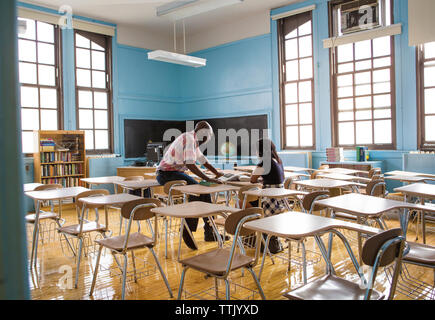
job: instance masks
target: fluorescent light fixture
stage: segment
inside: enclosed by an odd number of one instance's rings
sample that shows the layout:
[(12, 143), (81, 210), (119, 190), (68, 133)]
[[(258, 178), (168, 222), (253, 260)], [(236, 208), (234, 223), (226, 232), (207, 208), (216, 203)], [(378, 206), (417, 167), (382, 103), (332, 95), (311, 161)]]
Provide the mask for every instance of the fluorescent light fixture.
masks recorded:
[(157, 16), (164, 16), (172, 18), (176, 20), (180, 20), (189, 17), (213, 10), (231, 5), (242, 3), (245, 0), (186, 0), (184, 1), (176, 1), (157, 7)]
[(202, 67), (206, 65), (206, 59), (175, 53), (162, 50), (156, 50), (148, 53), (148, 59), (177, 64), (194, 67)]

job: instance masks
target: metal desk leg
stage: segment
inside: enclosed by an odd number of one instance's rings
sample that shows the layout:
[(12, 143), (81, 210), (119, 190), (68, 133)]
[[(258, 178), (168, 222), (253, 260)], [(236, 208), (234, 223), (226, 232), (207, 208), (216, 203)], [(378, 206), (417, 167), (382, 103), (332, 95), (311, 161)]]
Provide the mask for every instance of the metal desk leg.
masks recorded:
[(37, 235), (39, 231), (39, 223), (40, 205), (40, 201), (38, 200), (36, 201), (35, 220), (33, 232), (32, 245), (31, 259), (30, 264), (30, 268), (34, 267), (33, 266), (33, 261), (35, 260), (36, 262), (37, 240)]

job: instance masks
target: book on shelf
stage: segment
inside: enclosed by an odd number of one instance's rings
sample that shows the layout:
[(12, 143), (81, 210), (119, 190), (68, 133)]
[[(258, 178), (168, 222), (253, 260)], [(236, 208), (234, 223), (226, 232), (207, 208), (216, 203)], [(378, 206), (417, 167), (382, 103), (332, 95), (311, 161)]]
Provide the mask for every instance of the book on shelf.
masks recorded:
[(340, 162), (344, 161), (344, 152), (343, 148), (337, 148), (334, 147), (330, 148), (326, 148), (326, 153), (327, 161), (330, 162)]

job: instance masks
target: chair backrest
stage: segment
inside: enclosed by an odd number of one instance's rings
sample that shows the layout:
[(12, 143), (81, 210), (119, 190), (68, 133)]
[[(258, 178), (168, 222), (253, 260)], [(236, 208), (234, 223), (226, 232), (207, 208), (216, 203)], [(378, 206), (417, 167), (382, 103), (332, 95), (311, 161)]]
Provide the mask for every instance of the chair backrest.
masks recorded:
[(293, 179), (290, 177), (289, 177), (285, 179), (284, 184), (284, 188), (286, 189), (290, 189), (291, 185), (292, 185)]
[(372, 178), (375, 174), (378, 175), (380, 175), (382, 172), (380, 168), (373, 168), (369, 170), (368, 174), (368, 178)]
[(319, 170), (329, 169), (329, 165), (325, 164), (321, 165), (320, 165), (318, 169)]
[(376, 180), (376, 179), (369, 182), (366, 187), (366, 194), (369, 195), (379, 197), (384, 197), (385, 195), (386, 188), (386, 184), (382, 179)]
[[(226, 218), (225, 223), (225, 230), (228, 234), (235, 235), (237, 231), (237, 228), (239, 224), (242, 219), (243, 218), (250, 215), (259, 214), (262, 218), (263, 214), (263, 209), (258, 207), (252, 207), (246, 209), (235, 212), (231, 214)], [(254, 233), (254, 231), (247, 229), (242, 227), (239, 231), (239, 236), (248, 236)]]
[(170, 181), (164, 184), (163, 190), (165, 194), (169, 195), (170, 192), (172, 197), (173, 196), (182, 195), (182, 193), (178, 191), (174, 190), (171, 190), (171, 187), (175, 185), (187, 185), (187, 182), (184, 180), (173, 180), (175, 181)]
[[(87, 197), (109, 195), (110, 193), (108, 190), (104, 189), (92, 189), (94, 190), (90, 190), (82, 192), (75, 197), (76, 206), (81, 209), (83, 206), (83, 204), (79, 199)], [(102, 207), (101, 205), (86, 205), (86, 208), (97, 208)]]
[[(153, 208), (162, 206), (160, 200), (152, 198), (141, 198), (143, 199), (134, 200), (123, 204), (121, 208), (121, 213), (122, 217), (126, 219), (130, 219), (130, 216), (134, 220), (146, 220), (151, 218), (155, 216), (155, 214), (149, 210)], [(149, 206), (138, 207), (142, 205), (151, 205)], [(133, 217), (130, 214), (134, 211)]]
[[(245, 198), (244, 192), (247, 191), (252, 190), (259, 189), (263, 188), (261, 184), (254, 184), (252, 185), (242, 186), (238, 191), (238, 198), (240, 201), (244, 201), (244, 196)], [(246, 202), (250, 202), (258, 200), (258, 197), (250, 195), (246, 197)]]
[(312, 211), (317, 211), (323, 209), (317, 205), (313, 205), (314, 201), (321, 199), (328, 198), (329, 196), (329, 192), (327, 191), (317, 191), (306, 194), (303, 199), (302, 204), (303, 209), (309, 213), (312, 213)]
[(44, 185), (37, 186), (34, 190), (34, 191), (38, 191), (49, 190), (60, 189), (64, 187), (60, 184), (42, 184)]
[(144, 177), (142, 176), (128, 176), (130, 177), (125, 177), (124, 181), (140, 181), (144, 180)]

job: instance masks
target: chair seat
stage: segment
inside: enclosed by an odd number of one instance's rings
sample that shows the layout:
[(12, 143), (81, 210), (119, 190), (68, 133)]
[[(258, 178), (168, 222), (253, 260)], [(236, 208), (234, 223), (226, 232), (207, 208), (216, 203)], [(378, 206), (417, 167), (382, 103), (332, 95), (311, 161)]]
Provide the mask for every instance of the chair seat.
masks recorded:
[[(204, 272), (216, 275), (224, 275), (226, 271), (227, 266), (231, 251), (228, 249), (217, 249), (212, 251), (194, 256), (180, 261), (181, 264)], [(232, 266), (231, 270), (235, 270), (250, 265), (254, 262), (254, 258), (248, 256), (235, 253), (233, 259)]]
[(435, 247), (419, 243), (412, 242), (408, 242), (409, 246), (410, 246), (410, 250), (407, 255), (403, 257), (403, 262), (407, 262), (419, 264), (423, 264), (428, 266), (435, 267)]
[[(323, 277), (284, 294), (285, 297), (292, 300), (363, 300), (365, 295), (366, 289), (361, 289), (359, 284), (331, 275), (327, 275)], [(374, 290), (372, 292), (371, 299), (376, 300), (384, 299), (385, 296)]]
[[(50, 219), (58, 219), (58, 217), (57, 213), (51, 212), (41, 212), (39, 215), (39, 220)], [(30, 223), (34, 223), (36, 219), (36, 214), (30, 214), (25, 216), (26, 222)]]
[[(155, 244), (152, 239), (140, 233), (134, 233), (130, 234), (128, 242), (127, 250), (131, 250), (139, 248), (147, 247), (151, 247)], [(125, 235), (120, 235), (122, 236), (117, 236), (108, 238), (95, 240), (95, 242), (103, 246), (112, 250), (118, 251), (122, 251), (124, 247)]]
[[(90, 222), (88, 223), (83, 223), (83, 226), (82, 233), (97, 231), (101, 232), (106, 230), (106, 226), (99, 224), (95, 222)], [(75, 225), (71, 225), (59, 228), (58, 229), (59, 232), (75, 236), (79, 234), (80, 226), (79, 224), (73, 224)]]

